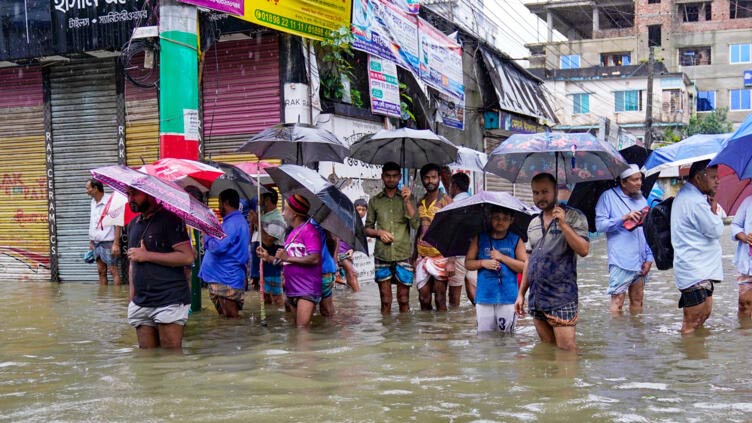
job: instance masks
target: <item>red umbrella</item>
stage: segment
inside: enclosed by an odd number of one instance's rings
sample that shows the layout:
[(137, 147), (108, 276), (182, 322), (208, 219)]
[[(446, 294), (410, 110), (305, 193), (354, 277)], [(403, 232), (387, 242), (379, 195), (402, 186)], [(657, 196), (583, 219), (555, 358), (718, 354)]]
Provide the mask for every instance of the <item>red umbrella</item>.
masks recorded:
[(721, 206), (726, 210), (729, 216), (734, 215), (743, 200), (752, 194), (752, 180), (748, 179), (740, 180), (731, 168), (720, 164), (719, 169), (720, 184), (716, 195), (716, 199)]
[(167, 181), (172, 182), (183, 188), (194, 187), (203, 193), (208, 192), (214, 181), (225, 173), (222, 170), (204, 163), (187, 159), (165, 158), (148, 165), (143, 166), (140, 171)]

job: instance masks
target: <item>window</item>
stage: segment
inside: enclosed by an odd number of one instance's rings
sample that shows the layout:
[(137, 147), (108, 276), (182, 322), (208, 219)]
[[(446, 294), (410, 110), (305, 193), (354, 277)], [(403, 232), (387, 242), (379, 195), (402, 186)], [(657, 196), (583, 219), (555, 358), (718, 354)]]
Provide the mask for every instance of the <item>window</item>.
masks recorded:
[(751, 100), (752, 100), (751, 96), (752, 90), (748, 89), (740, 89), (736, 90), (730, 90), (730, 110), (751, 110), (752, 108)]
[(678, 5), (678, 16), (681, 18), (682, 22), (691, 22), (710, 21), (712, 17), (711, 8), (711, 3), (685, 3)]
[(682, 91), (677, 89), (672, 89), (670, 90), (663, 90), (662, 94), (663, 108), (664, 112), (672, 113), (681, 112), (684, 110), (684, 97)]
[(564, 55), (560, 57), (560, 69), (575, 69), (580, 67), (580, 55)]
[(750, 63), (750, 56), (751, 44), (731, 44), (730, 47), (729, 59), (729, 63), (733, 64), (744, 63)]
[(638, 90), (633, 90), (629, 91), (619, 91), (615, 92), (615, 112), (638, 111), (642, 110), (642, 91)]
[(711, 65), (711, 49), (708, 45), (703, 47), (697, 47), (679, 48), (679, 61), (681, 66), (686, 66)]
[(572, 95), (573, 107), (573, 114), (584, 114), (589, 113), (589, 95), (591, 94), (585, 93), (581, 93)]
[(701, 6), (697, 4), (679, 4), (679, 14), (682, 18), (682, 22), (699, 22), (700, 10)]
[(661, 46), (661, 25), (648, 25), (648, 47), (654, 47)]
[(631, 54), (628, 52), (621, 52), (619, 53), (601, 53), (600, 58), (601, 66), (625, 66), (630, 65), (631, 61)]
[(752, 0), (729, 0), (730, 12), (730, 18), (733, 19), (748, 18), (752, 17)]
[(648, 4), (660, 4), (661, 0), (648, 0)]
[(702, 112), (711, 111), (715, 110), (716, 106), (716, 95), (715, 91), (697, 91), (697, 112)]

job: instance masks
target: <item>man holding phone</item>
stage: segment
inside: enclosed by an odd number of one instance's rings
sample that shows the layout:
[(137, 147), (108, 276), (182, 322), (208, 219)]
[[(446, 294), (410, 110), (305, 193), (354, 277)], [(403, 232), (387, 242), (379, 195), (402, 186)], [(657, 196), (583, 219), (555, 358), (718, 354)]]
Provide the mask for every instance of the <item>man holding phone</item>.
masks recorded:
[(596, 205), (596, 229), (606, 234), (607, 239), (609, 274), (609, 285), (606, 293), (611, 296), (610, 311), (616, 314), (621, 313), (627, 294), (630, 300), (629, 308), (631, 313), (639, 313), (643, 310), (644, 287), (648, 273), (654, 260), (653, 255), (648, 245), (642, 230), (635, 230), (641, 223), (644, 218), (643, 208), (647, 208), (647, 202), (641, 191), (643, 175), (636, 164), (631, 164), (629, 168), (620, 174), (618, 186), (603, 192)]

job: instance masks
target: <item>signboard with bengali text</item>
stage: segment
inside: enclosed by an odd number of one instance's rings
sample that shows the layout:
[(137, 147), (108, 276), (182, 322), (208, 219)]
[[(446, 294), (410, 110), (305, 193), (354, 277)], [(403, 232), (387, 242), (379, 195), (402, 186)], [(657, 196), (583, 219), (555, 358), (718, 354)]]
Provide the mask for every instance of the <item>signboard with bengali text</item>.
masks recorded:
[(377, 114), (400, 118), (401, 114), (399, 84), (396, 65), (392, 62), (371, 56), (369, 56), (368, 66), (371, 107), (372, 113)]

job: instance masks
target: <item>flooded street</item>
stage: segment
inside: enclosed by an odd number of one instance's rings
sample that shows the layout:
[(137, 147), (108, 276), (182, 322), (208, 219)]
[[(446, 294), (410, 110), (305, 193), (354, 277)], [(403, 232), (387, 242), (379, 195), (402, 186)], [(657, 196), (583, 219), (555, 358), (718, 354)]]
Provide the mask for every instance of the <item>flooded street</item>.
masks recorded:
[(182, 354), (138, 350), (134, 330), (126, 324), (127, 287), (100, 287), (88, 284), (0, 283), (0, 421), (371, 421), (662, 421), (749, 421), (752, 417), (751, 352), (752, 328), (742, 328), (736, 316), (737, 292), (732, 264), (733, 248), (727, 229), (723, 239), (725, 282), (716, 287), (713, 313), (704, 332), (684, 339), (680, 336), (681, 314), (671, 272), (654, 272), (646, 290), (645, 314), (637, 316), (610, 317), (608, 309), (605, 239), (594, 240), (590, 257), (580, 261), (580, 321), (576, 329), (579, 352), (575, 358), (539, 343), (530, 318), (521, 319), (515, 337), (476, 336), (474, 310), (466, 301), (460, 309), (446, 314), (420, 313), (415, 290), (411, 291), (411, 314), (381, 317), (376, 285), (365, 285), (361, 293), (336, 292), (337, 317), (329, 323), (317, 318), (311, 331), (296, 331), (279, 311), (268, 310), (268, 328), (260, 327), (256, 295), (240, 321), (219, 320), (205, 292), (203, 312), (190, 316)]

